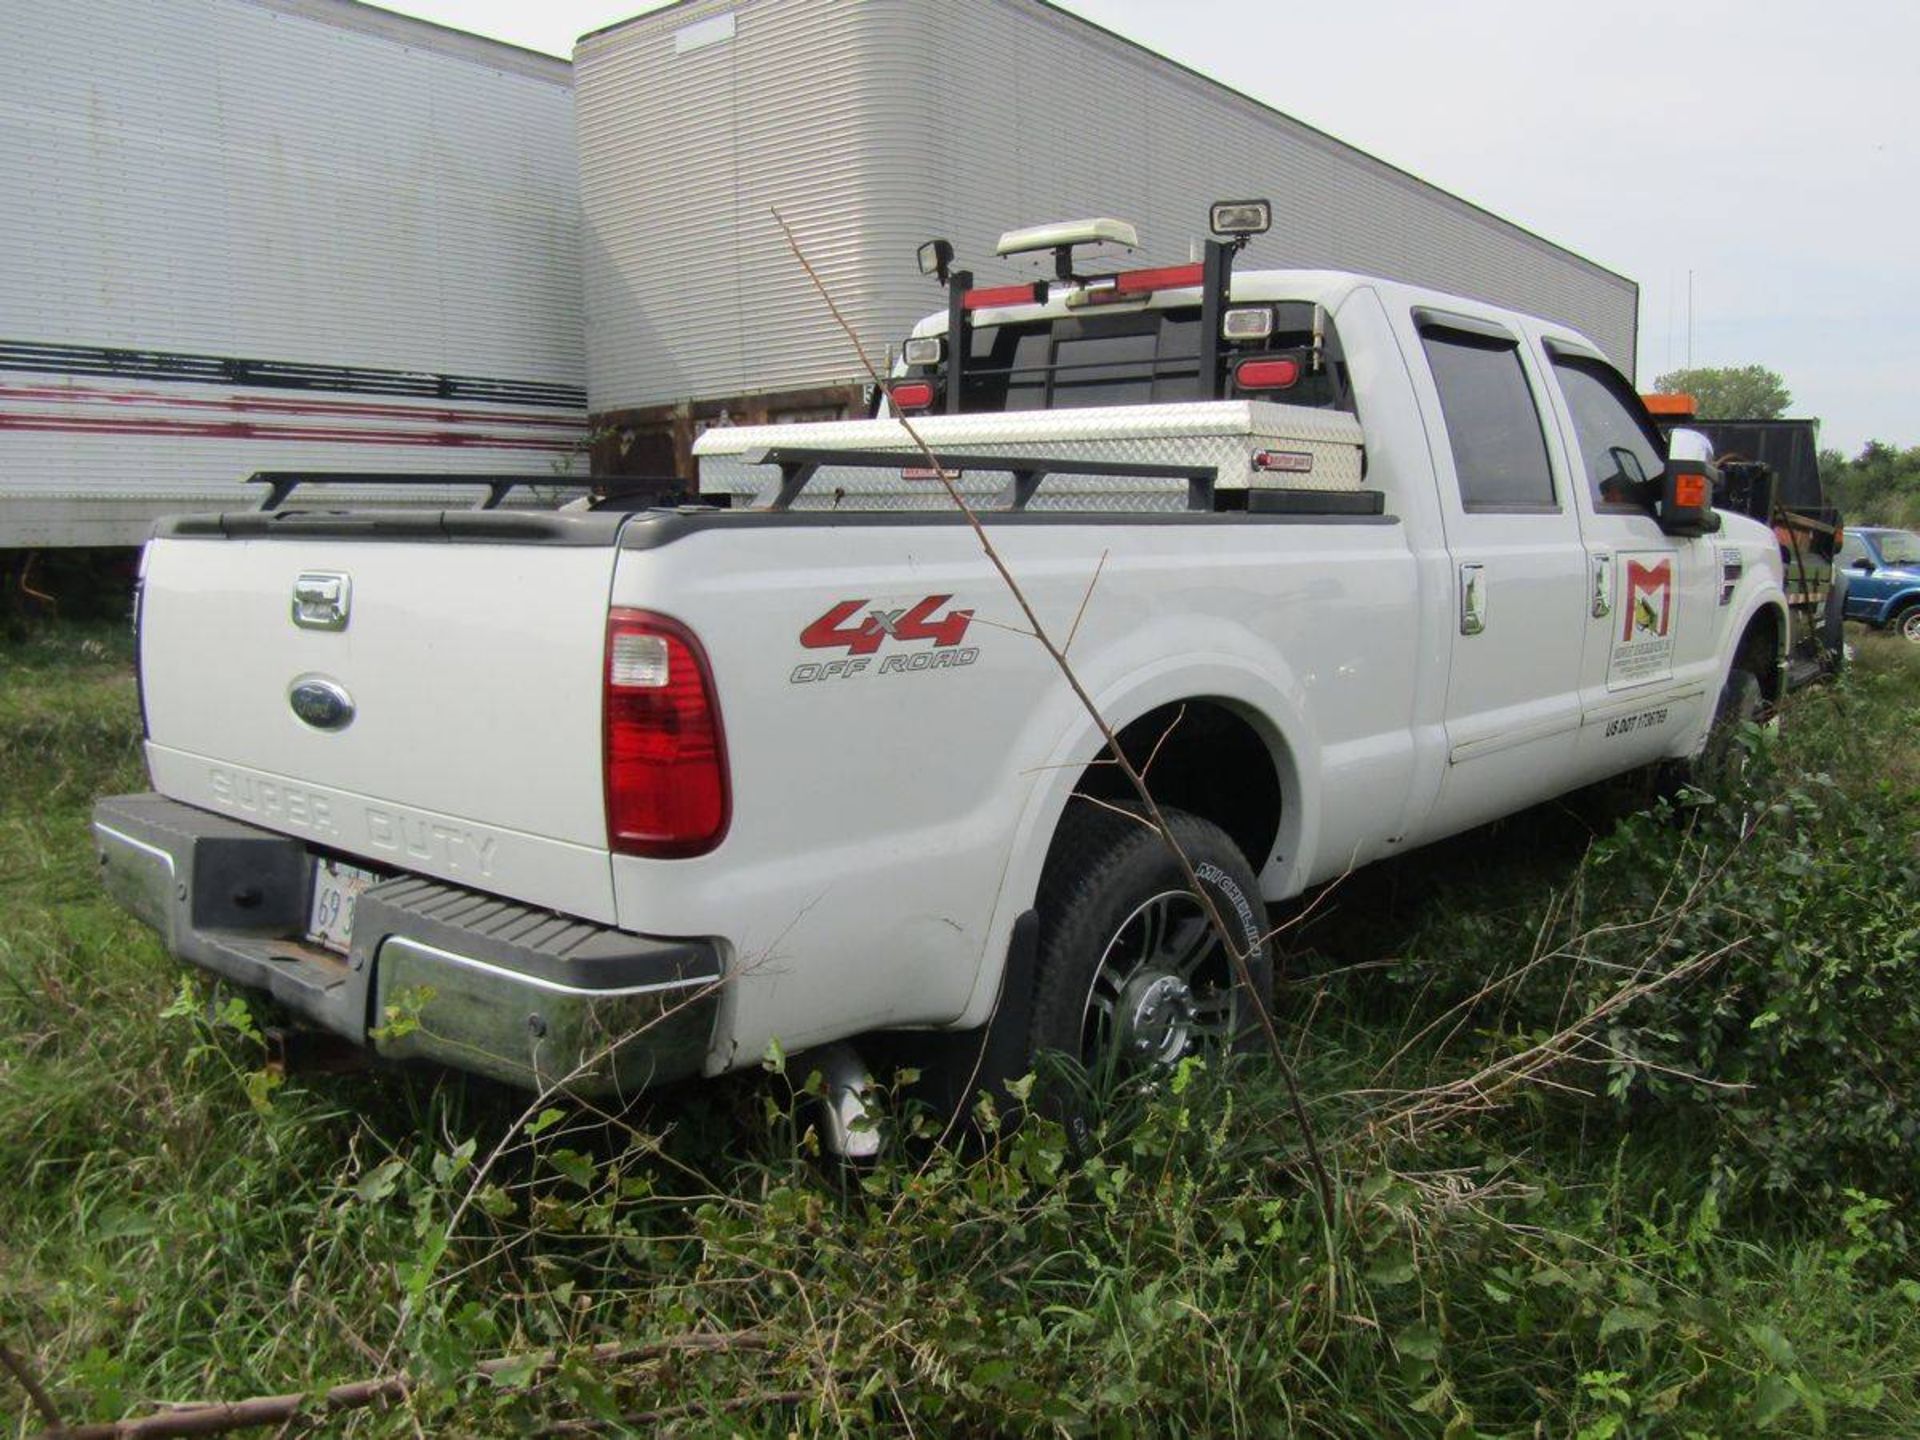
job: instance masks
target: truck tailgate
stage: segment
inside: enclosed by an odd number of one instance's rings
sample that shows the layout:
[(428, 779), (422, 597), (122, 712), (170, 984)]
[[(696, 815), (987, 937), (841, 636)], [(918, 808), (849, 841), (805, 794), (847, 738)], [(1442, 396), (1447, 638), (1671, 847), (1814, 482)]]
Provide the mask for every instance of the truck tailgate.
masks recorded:
[[(294, 535), (263, 538), (184, 537), (176, 533), (149, 546), (142, 599), (141, 661), (151, 774), (157, 790), (178, 800), (303, 838), (377, 868), (417, 872), (607, 924), (614, 919), (603, 794), (600, 679), (614, 551), (610, 543), (519, 544)], [(315, 596), (339, 595), (346, 612), (334, 629), (324, 599), (296, 624), (296, 584)]]

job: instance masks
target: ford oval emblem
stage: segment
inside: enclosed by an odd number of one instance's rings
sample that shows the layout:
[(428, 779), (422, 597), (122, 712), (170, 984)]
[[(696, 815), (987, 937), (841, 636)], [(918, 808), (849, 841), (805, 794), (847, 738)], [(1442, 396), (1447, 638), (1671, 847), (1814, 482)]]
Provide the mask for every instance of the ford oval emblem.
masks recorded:
[(302, 722), (316, 729), (338, 731), (350, 724), (355, 714), (354, 702), (346, 690), (336, 682), (315, 676), (306, 676), (296, 680), (289, 689), (289, 703), (294, 713)]

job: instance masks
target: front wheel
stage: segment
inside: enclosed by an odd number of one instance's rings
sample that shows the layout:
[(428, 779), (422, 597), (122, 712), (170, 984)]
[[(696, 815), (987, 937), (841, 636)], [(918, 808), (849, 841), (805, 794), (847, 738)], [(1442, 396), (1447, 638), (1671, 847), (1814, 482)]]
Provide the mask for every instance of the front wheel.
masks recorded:
[(1893, 623), (1894, 631), (1909, 643), (1920, 645), (1920, 603), (1910, 606), (1897, 617)]
[[(1042, 880), (1031, 1050), (1063, 1052), (1096, 1077), (1147, 1075), (1170, 1068), (1190, 1054), (1227, 1051), (1258, 1039), (1258, 1015), (1225, 944), (1160, 834), (1140, 820), (1076, 798), (1071, 803)], [(1219, 826), (1181, 811), (1165, 811), (1168, 825), (1243, 954), (1261, 1006), (1267, 1002), (1273, 971), (1265, 908), (1246, 857)]]
[(1740, 736), (1745, 726), (1759, 722), (1765, 714), (1765, 700), (1759, 679), (1751, 671), (1736, 667), (1730, 673), (1721, 693), (1705, 744), (1691, 766), (1690, 782), (1709, 790), (1737, 789), (1745, 775), (1749, 753)]

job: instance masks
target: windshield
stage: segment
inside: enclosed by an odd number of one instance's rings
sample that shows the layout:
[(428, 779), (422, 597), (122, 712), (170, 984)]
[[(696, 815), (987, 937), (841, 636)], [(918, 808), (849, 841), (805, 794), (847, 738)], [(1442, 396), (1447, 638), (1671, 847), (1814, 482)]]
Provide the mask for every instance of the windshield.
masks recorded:
[(1882, 563), (1890, 566), (1920, 563), (1920, 533), (1909, 531), (1886, 531), (1878, 533), (1877, 544), (1881, 555)]

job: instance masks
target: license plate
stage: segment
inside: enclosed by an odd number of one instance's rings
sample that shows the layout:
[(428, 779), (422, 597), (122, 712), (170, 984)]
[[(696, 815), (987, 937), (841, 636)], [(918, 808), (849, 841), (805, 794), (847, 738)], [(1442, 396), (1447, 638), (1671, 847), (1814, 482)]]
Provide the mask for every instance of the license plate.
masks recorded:
[(308, 935), (312, 941), (344, 954), (349, 950), (355, 904), (360, 894), (380, 878), (372, 873), (329, 858), (315, 860), (313, 896)]

